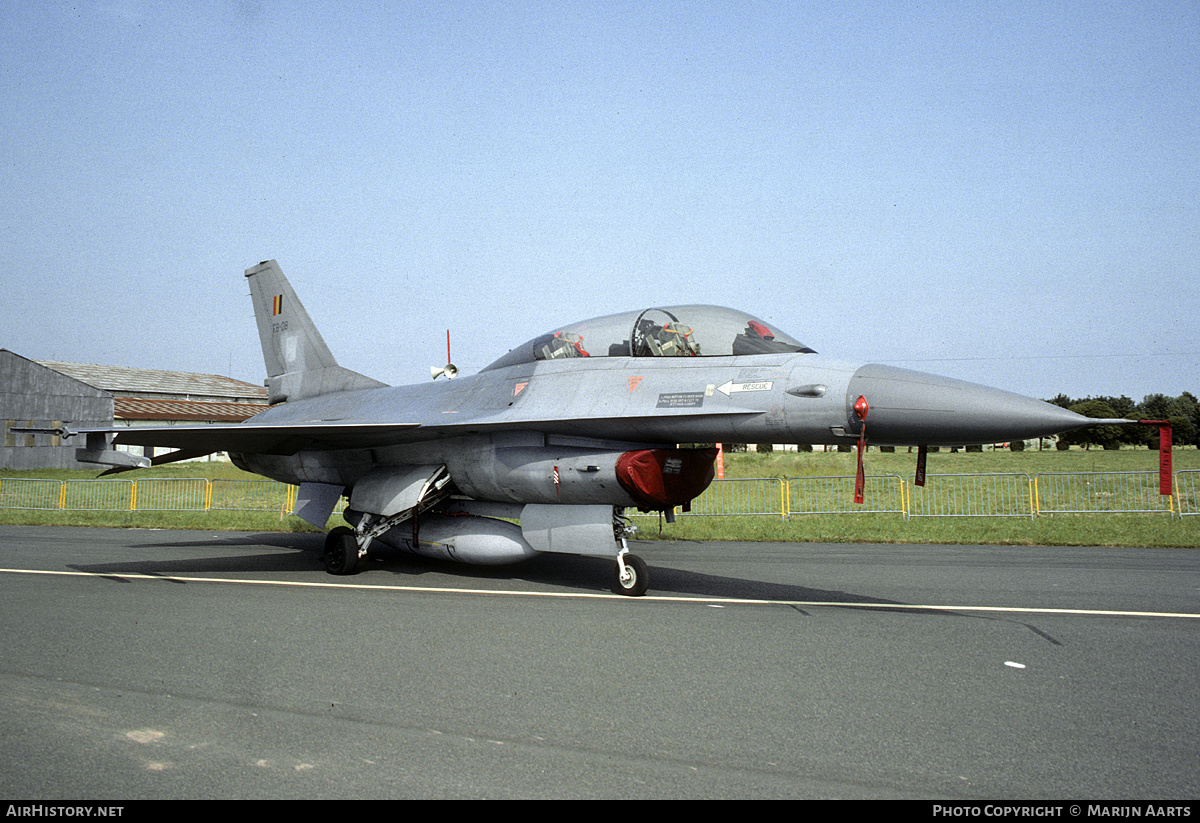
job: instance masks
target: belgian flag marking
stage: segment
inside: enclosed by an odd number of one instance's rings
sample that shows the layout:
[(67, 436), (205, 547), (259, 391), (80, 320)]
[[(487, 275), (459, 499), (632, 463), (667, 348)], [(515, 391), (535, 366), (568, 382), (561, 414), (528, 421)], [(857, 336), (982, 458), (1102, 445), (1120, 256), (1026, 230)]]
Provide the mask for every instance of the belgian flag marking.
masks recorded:
[(276, 295), (273, 299), (272, 315), (277, 316), (282, 313), (283, 305), (283, 295)]

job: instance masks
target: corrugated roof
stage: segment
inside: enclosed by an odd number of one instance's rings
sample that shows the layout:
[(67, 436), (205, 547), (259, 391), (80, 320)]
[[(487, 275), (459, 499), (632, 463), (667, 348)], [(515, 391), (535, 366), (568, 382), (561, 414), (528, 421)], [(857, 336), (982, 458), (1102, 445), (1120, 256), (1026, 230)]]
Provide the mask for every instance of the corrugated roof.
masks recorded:
[[(101, 397), (112, 395), (102, 389), (91, 384), (85, 383), (70, 375), (48, 367), (43, 363), (31, 359), (6, 349), (0, 347), (0, 389), (7, 391), (13, 391), (17, 381), (17, 375), (28, 369), (34, 369), (39, 372), (44, 371), (53, 375), (55, 379), (65, 384), (79, 384), (86, 392)], [(15, 389), (20, 392), (24, 392), (25, 388)]]
[(171, 400), (157, 400), (138, 398), (116, 397), (114, 401), (114, 419), (207, 422), (240, 422), (267, 408), (266, 403), (229, 403)]
[(266, 399), (267, 393), (265, 387), (218, 375), (188, 373), (163, 370), (84, 364), (37, 360), (35, 362), (95, 387), (112, 393), (137, 392), (216, 397)]

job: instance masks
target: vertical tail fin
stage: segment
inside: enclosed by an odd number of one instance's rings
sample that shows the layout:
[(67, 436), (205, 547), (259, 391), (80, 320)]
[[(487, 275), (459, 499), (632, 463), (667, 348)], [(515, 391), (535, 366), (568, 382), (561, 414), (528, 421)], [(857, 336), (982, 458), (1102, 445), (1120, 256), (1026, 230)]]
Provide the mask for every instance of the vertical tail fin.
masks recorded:
[(339, 366), (276, 261), (268, 260), (246, 270), (267, 371), (268, 401), (273, 404), (333, 392), (382, 387), (387, 385)]

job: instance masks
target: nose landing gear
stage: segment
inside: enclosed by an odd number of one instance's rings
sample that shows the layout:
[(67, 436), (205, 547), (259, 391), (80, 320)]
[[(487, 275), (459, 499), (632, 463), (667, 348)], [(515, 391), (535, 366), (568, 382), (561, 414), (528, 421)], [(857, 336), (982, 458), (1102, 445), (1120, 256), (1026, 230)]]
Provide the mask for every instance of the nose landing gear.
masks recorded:
[(638, 556), (624, 550), (618, 555), (615, 580), (617, 593), (635, 597), (644, 595), (648, 588), (649, 582), (648, 568), (645, 562)]

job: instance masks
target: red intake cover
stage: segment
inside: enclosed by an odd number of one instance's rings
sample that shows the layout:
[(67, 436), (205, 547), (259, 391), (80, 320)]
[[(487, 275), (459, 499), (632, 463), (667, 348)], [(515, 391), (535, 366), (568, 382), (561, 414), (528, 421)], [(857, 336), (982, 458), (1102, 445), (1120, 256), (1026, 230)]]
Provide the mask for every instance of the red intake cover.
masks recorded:
[(688, 450), (666, 449), (650, 449), (626, 452), (619, 457), (616, 464), (616, 476), (622, 487), (645, 511), (666, 509), (692, 500), (704, 491), (715, 477), (714, 463), (717, 453), (715, 448)]

